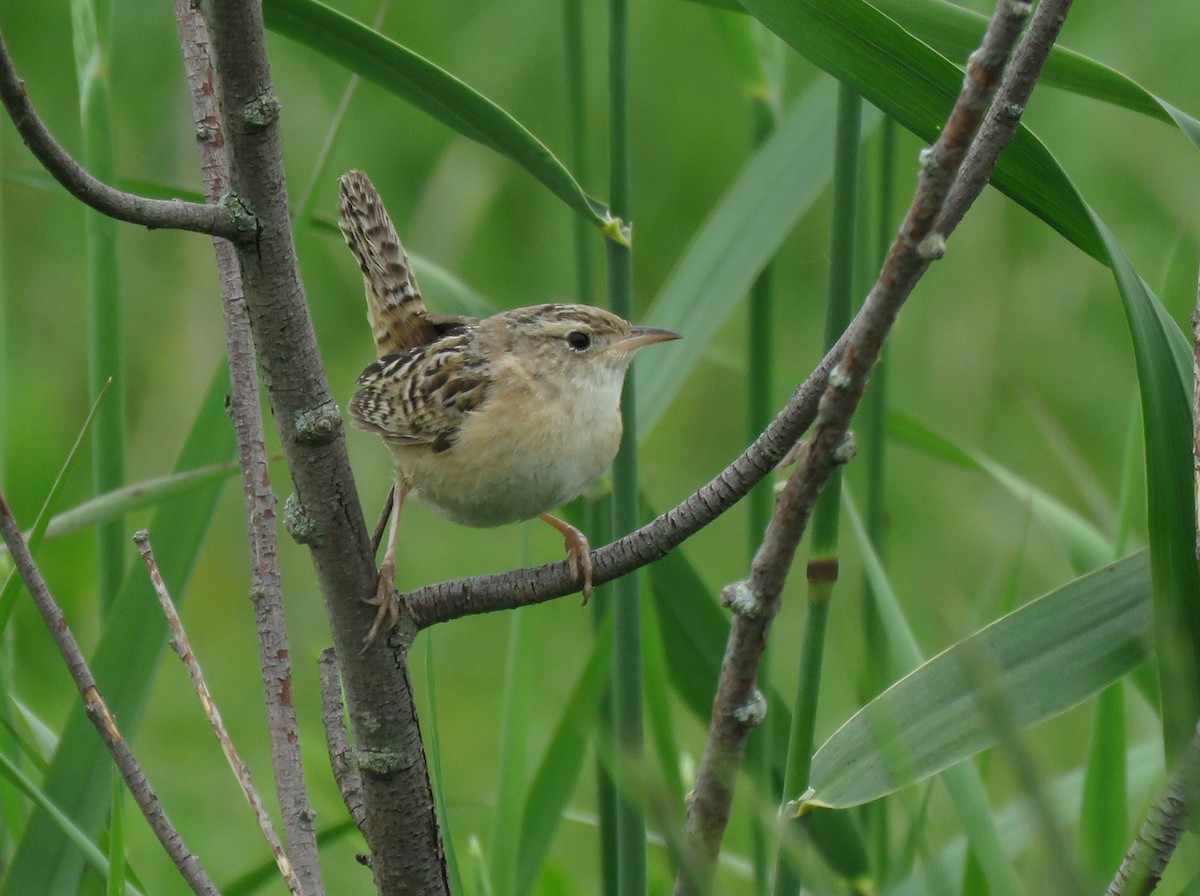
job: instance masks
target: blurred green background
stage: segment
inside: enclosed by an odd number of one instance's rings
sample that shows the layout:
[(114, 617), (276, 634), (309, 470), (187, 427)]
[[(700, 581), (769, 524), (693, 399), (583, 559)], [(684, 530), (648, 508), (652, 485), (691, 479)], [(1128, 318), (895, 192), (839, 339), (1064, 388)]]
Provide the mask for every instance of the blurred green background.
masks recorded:
[[(1110, 274), (1025, 211), (989, 190), (968, 216), (903, 313), (891, 344), (890, 405), (965, 447), (984, 452), (1111, 532), (1138, 392), (1125, 321)], [(525, 172), (369, 83), (359, 85), (337, 135), (327, 173), (313, 182), (314, 165), (349, 77), (345, 69), (305, 48), (273, 35), (270, 48), (293, 203), (312, 191), (312, 213), (327, 221), (334, 215), (337, 173), (357, 166), (374, 179), (408, 248), (450, 272), (498, 308), (573, 298), (572, 213)], [(82, 207), (45, 177), (8, 124), (0, 128), (0, 281), (4, 308), (0, 483), (19, 521), (30, 524), (91, 404), (87, 386)], [(682, 0), (645, 0), (631, 8), (631, 109), (635, 298), (647, 310), (691, 237), (743, 163), (750, 144), (749, 111), (712, 8)], [(1027, 507), (989, 481), (897, 444), (888, 455), (889, 561), (894, 584), (930, 655), (974, 629), (1011, 583), (1020, 602), (1061, 583), (1071, 572), (1061, 547), (1030, 528)], [(1043, 87), (1035, 93), (1025, 120), (1050, 148), (1182, 325), (1195, 304), (1197, 151), (1176, 131), (1128, 111)], [(129, 481), (167, 474), (225, 347), (211, 244), (204, 236), (119, 228), (120, 280), (125, 309)], [(380, 30), (452, 72), (508, 110), (564, 159), (568, 157), (559, 2), (391, 2)], [(498, 615), (456, 622), (420, 636), (412, 657), (419, 691), (428, 641), (432, 638), (450, 830), (459, 848), (490, 837), (509, 617)], [(190, 846), (226, 881), (266, 855), (179, 665), (169, 658), (160, 668), (136, 748), (154, 785)], [(114, 0), (110, 78), (117, 173), (123, 180), (199, 190), (193, 129), (171, 10), (164, 4)], [(231, 479), (200, 557), (183, 616), (225, 719), (261, 787), (270, 789), (240, 496)], [(646, 495), (658, 509), (673, 505), (715, 474), (744, 447), (744, 312), (731, 315), (659, 425), (644, 438), (640, 469)], [(1061, 42), (1117, 69), (1184, 110), (1200, 113), (1200, 82), (1179, 64), (1193, 56), (1200, 9), (1183, 2), (1138, 14), (1136, 30), (1127, 26), (1128, 6), (1110, 1), (1076, 5)], [(343, 406), (372, 351), (358, 272), (337, 231), (306, 221), (296, 227), (301, 267), (328, 375)], [(402, 529), (398, 584), (403, 587), (559, 558), (559, 537), (538, 524), (483, 532), (456, 527), (411, 504)], [(80, 131), (68, 4), (7, 0), (0, 9), (0, 27), (35, 106), (68, 149), (79, 147)], [(779, 252), (777, 404), (819, 359), (828, 244), (828, 199), (821, 200)], [(321, 828), (344, 816), (323, 752), (315, 658), (330, 638), (306, 552), (283, 535), (281, 547), (303, 743)], [(535, 680), (530, 753), (538, 755), (587, 655), (591, 617), (569, 598), (523, 612), (545, 671)], [(22, 598), (0, 656), (25, 703), (55, 728), (78, 699), (30, 603)], [(847, 548), (832, 616), (818, 742), (853, 711), (860, 590), (853, 548)], [(44, 545), (43, 571), (85, 648), (96, 639), (95, 536), (86, 531)], [(558, 834), (546, 887), (560, 874), (570, 892), (596, 892), (591, 783), (585, 775), (573, 803), (580, 815)], [(746, 520), (739, 507), (683, 548), (713, 591), (747, 574)], [(605, 18), (599, 3), (586, 8), (593, 194), (605, 196)], [(373, 522), (390, 480), (390, 457), (376, 439), (353, 431), (347, 438), (367, 518)], [(776, 629), (773, 677), (781, 692), (791, 693), (803, 616), (802, 584), (795, 575)], [(1033, 744), (1046, 772), (1058, 772), (1080, 762), (1085, 718), (1076, 711), (1048, 724)], [(129, 815), (130, 859), (151, 893), (182, 892), (182, 886), (140, 821)], [(354, 864), (355, 837), (328, 848), (323, 865), (330, 892), (370, 892), (369, 873)], [(785, 104), (821, 75), (788, 52)], [(903, 135), (898, 195), (905, 203), (921, 143)], [(85, 452), (66, 487), (64, 507), (91, 495)], [(680, 711), (681, 746), (697, 760), (704, 731)], [(366, 23), (379, 13), (377, 3), (339, 0), (336, 7)], [(281, 501), (291, 492), (285, 468), (273, 466), (274, 487)], [(997, 762), (990, 782), (1001, 795), (1012, 786)], [(728, 848), (744, 853), (745, 832), (735, 824)], [(597, 295), (602, 295), (602, 245), (596, 235)], [(662, 875), (662, 855), (652, 848), (651, 872)], [(862, 471), (846, 473), (853, 493)]]

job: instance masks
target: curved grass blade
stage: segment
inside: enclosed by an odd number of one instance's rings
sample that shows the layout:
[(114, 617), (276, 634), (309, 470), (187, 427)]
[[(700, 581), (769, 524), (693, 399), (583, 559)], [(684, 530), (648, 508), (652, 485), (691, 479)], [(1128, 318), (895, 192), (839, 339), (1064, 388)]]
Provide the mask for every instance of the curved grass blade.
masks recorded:
[[(856, 89), (867, 100), (923, 140), (935, 140), (961, 88), (962, 72), (942, 55), (904, 30), (899, 24), (862, 0), (742, 0), (744, 7), (813, 64)], [(1022, 125), (998, 162), (991, 179), (993, 185), (1052, 226), (1089, 255), (1105, 261), (1105, 250), (1082, 200), (1050, 153), (1028, 128)]]
[[(0, 752), (0, 774), (22, 793), (52, 820), (61, 836), (75, 846), (91, 868), (104, 878), (108, 876), (110, 868), (108, 859), (100, 849), (70, 818), (67, 814), (50, 800), (43, 790), (34, 785), (8, 757)], [(139, 891), (127, 884), (128, 892), (140, 895)]]
[[(1041, 83), (1083, 95), (1176, 125), (1192, 143), (1200, 146), (1200, 122), (1145, 89), (1128, 77), (1088, 57), (1062, 46), (1052, 48), (1040, 78)], [(873, 4), (915, 35), (952, 59), (963, 60), (978, 47), (987, 23), (987, 17), (975, 11), (941, 0), (873, 0)]]
[(264, 0), (263, 9), (268, 28), (305, 45), (398, 96), (467, 137), (503, 155), (520, 165), (574, 210), (607, 232), (614, 222), (605, 205), (587, 195), (571, 173), (540, 140), (503, 109), (440, 67), (362, 24), (315, 0)]
[(803, 798), (805, 804), (842, 808), (863, 804), (943, 771), (995, 743), (996, 735), (978, 704), (985, 685), (993, 698), (1002, 700), (1011, 721), (1019, 730), (1070, 708), (1126, 674), (1146, 657), (1151, 628), (1149, 557), (1144, 551), (1078, 579), (1016, 610), (938, 655), (888, 689), (852, 717), (817, 751), (813, 761), (810, 793)]
[[(146, 612), (156, 602), (147, 576), (131, 573), (104, 621), (104, 630), (91, 660), (92, 669), (114, 714), (120, 719), (123, 735), (131, 739), (137, 730), (153, 679), (153, 672), (166, 642), (166, 623), (161, 614)], [(80, 706), (76, 706), (68, 720), (45, 780), (44, 794), (89, 837), (99, 832), (108, 811), (110, 757)], [(31, 816), (3, 883), (3, 896), (25, 896), (31, 892), (48, 896), (76, 896), (84, 859), (45, 810), (39, 809)], [(151, 523), (160, 570), (174, 589), (177, 602), (186, 598), (186, 586), (223, 485), (219, 482), (161, 503)], [(234, 454), (234, 435), (223, 410), (228, 387), (227, 367), (222, 363), (208, 390), (175, 468), (185, 470), (226, 461)]]
[[(1200, 122), (1144, 88), (1132, 79), (1091, 58), (1058, 44), (1052, 49), (1040, 78), (1042, 83), (1089, 97), (1170, 123), (1175, 123), (1190, 141), (1200, 146)], [(872, 5), (893, 19), (908, 31), (951, 59), (964, 59), (979, 46), (988, 19), (980, 13), (942, 0), (873, 0)], [(692, 0), (698, 3), (745, 13), (746, 7), (735, 0)]]

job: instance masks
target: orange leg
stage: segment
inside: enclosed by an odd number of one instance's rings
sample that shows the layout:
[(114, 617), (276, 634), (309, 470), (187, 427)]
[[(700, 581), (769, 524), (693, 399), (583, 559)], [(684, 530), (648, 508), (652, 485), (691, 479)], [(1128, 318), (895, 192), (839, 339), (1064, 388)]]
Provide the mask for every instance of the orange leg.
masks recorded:
[(538, 517), (553, 527), (563, 535), (569, 567), (573, 575), (580, 580), (584, 605), (593, 594), (593, 567), (591, 562), (589, 541), (582, 531), (568, 523), (548, 513), (543, 513)]
[(395, 626), (399, 621), (399, 610), (395, 596), (394, 580), (396, 568), (395, 555), (398, 524), (402, 507), (410, 486), (398, 476), (393, 490), (392, 507), (386, 547), (383, 560), (379, 569), (375, 596), (367, 602), (379, 607), (373, 623), (363, 640), (366, 648), (374, 643), (381, 631)]

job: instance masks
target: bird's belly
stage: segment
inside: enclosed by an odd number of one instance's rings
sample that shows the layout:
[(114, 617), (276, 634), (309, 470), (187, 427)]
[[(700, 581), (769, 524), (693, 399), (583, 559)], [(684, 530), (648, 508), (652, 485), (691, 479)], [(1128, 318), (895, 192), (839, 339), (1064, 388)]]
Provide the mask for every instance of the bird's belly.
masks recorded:
[(606, 470), (617, 450), (621, 432), (620, 413), (601, 414), (548, 412), (528, 408), (524, 414), (503, 414), (485, 406), (465, 421), (459, 440), (448, 450), (435, 454), (427, 448), (411, 449), (411, 457), (397, 450), (397, 459), (417, 491), (417, 496), (434, 511), (456, 523), (476, 527), (492, 527), (533, 518), (581, 495)]

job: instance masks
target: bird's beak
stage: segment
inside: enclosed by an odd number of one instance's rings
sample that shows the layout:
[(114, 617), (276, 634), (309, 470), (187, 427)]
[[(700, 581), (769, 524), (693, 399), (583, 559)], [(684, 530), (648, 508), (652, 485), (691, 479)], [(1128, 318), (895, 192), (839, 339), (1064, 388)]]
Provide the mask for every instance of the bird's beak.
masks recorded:
[(630, 335), (611, 345), (610, 349), (625, 353), (630, 353), (646, 345), (680, 339), (681, 335), (668, 329), (640, 326), (631, 326)]

